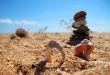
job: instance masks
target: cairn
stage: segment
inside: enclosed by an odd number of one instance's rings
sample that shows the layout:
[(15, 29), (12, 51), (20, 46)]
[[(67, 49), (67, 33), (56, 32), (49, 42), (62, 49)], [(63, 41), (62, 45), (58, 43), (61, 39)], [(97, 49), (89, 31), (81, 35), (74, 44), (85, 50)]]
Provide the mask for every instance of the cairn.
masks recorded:
[(72, 24), (73, 29), (74, 28), (73, 33), (72, 37), (71, 35), (69, 42), (67, 43), (71, 45), (76, 45), (80, 43), (83, 39), (89, 39), (89, 28), (85, 25), (87, 24), (86, 19), (86, 12), (85, 11), (81, 11), (77, 13), (76, 13), (74, 17), (73, 18), (74, 22)]

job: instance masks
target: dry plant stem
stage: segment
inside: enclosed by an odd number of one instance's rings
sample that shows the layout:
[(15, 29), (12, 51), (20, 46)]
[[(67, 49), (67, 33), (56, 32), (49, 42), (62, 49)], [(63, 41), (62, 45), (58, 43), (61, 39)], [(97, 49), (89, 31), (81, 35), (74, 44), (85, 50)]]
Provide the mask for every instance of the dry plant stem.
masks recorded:
[(63, 49), (64, 48), (60, 49), (59, 49), (62, 55), (62, 59), (60, 63), (63, 63), (65, 59), (65, 53)]
[(55, 41), (50, 41), (48, 44), (46, 52), (47, 61), (50, 63), (52, 62), (51, 57), (51, 53), (54, 48), (55, 48), (59, 49), (62, 55), (62, 60), (60, 61), (60, 65), (59, 65), (60, 67), (63, 63), (65, 59), (65, 53), (63, 49), (60, 45), (58, 45), (60, 44)]
[(46, 51), (46, 57), (48, 62), (51, 63), (52, 62), (51, 57), (51, 55), (52, 49), (48, 47)]

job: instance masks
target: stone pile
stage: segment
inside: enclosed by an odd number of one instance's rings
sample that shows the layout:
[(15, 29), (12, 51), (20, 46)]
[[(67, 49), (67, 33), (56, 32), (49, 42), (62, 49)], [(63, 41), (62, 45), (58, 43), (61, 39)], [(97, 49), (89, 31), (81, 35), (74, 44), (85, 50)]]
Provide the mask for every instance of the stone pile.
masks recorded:
[(73, 18), (74, 22), (72, 24), (73, 29), (74, 27), (73, 34), (72, 36), (71, 36), (69, 41), (68, 44), (73, 45), (75, 45), (79, 43), (84, 39), (89, 39), (89, 28), (85, 25), (87, 24), (86, 19), (86, 15), (87, 15), (85, 11), (81, 11), (77, 13), (76, 13), (74, 17)]

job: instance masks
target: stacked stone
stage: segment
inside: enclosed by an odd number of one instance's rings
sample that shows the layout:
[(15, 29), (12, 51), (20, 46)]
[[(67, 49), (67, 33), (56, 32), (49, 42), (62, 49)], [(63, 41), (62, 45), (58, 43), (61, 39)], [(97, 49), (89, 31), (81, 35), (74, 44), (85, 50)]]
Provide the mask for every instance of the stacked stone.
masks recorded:
[(73, 29), (74, 27), (73, 33), (75, 33), (71, 36), (69, 44), (74, 45), (78, 44), (79, 43), (84, 39), (89, 39), (89, 28), (85, 25), (87, 24), (86, 19), (86, 12), (85, 11), (81, 11), (77, 13), (76, 13), (73, 19), (74, 21), (72, 25)]

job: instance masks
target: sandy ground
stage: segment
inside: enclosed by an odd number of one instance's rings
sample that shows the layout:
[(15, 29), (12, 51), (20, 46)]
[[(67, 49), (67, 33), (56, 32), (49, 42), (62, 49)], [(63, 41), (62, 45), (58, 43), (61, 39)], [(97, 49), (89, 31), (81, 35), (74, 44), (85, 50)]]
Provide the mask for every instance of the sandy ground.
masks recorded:
[[(35, 75), (35, 73), (36, 73), (37, 69), (42, 75), (57, 75), (58, 72), (62, 73), (62, 75), (110, 75), (110, 33), (93, 33), (93, 32), (89, 34), (94, 38), (91, 38), (91, 39), (94, 43), (94, 49), (91, 55), (90, 56), (89, 61), (86, 61), (82, 59), (75, 56), (74, 55), (74, 46), (67, 45), (66, 43), (69, 39), (71, 35), (70, 33), (60, 33), (38, 34), (34, 34), (30, 33), (27, 38), (22, 38), (16, 37), (12, 39), (10, 39), (12, 35), (13, 34), (0, 34), (0, 75)], [(37, 66), (40, 62), (45, 60), (46, 46), (50, 40), (53, 40), (59, 43), (64, 49), (66, 54), (66, 58), (64, 63), (60, 68), (61, 71), (58, 71), (58, 69), (57, 67), (61, 59), (61, 55), (59, 51), (56, 49), (53, 51), (52, 56), (52, 63), (50, 64), (46, 64), (43, 71), (39, 70), (39, 69), (40, 68), (36, 66), (34, 69), (32, 66), (32, 64), (36, 64)], [(37, 75), (41, 75), (37, 74), (36, 74)]]

